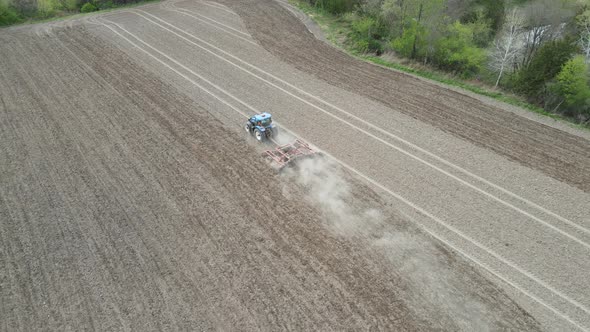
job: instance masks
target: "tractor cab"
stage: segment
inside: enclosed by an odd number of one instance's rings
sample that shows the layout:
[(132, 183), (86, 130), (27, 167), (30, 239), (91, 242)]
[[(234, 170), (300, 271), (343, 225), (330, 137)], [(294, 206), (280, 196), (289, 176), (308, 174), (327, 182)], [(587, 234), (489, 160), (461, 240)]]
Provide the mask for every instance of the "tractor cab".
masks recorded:
[(250, 121), (253, 125), (262, 127), (266, 128), (272, 125), (272, 118), (271, 114), (264, 112), (266, 113), (257, 114), (250, 118)]
[(272, 117), (270, 113), (262, 112), (264, 113), (257, 114), (249, 118), (248, 122), (245, 125), (245, 130), (256, 137), (257, 140), (260, 141), (274, 137), (278, 134), (278, 129), (272, 122)]

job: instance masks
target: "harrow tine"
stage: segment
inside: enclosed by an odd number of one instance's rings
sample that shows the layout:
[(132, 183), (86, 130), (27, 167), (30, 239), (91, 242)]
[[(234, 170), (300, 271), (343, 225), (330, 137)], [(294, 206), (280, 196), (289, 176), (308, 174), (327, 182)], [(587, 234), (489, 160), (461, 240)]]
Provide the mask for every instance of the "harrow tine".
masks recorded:
[(300, 158), (304, 156), (310, 156), (318, 153), (312, 149), (309, 144), (297, 138), (294, 142), (278, 146), (275, 149), (264, 151), (263, 156), (268, 160), (280, 170), (295, 160)]

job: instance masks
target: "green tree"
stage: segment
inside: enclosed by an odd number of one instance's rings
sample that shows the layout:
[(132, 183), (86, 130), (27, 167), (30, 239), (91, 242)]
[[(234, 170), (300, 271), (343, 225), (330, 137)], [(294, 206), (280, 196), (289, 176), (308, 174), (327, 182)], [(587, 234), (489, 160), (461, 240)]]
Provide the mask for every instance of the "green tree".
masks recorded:
[(477, 47), (484, 48), (488, 46), (492, 40), (493, 36), (492, 32), (498, 29), (497, 27), (492, 28), (493, 23), (490, 19), (486, 17), (483, 11), (478, 11), (475, 17), (474, 21), (466, 23), (471, 29), (473, 33), (473, 42)]
[(0, 26), (2, 26), (14, 24), (22, 20), (20, 16), (15, 9), (8, 4), (7, 1), (1, 0), (0, 1)]
[(426, 56), (425, 50), (426, 44), (425, 36), (426, 34), (426, 29), (415, 21), (412, 21), (400, 37), (394, 39), (390, 44), (391, 48), (401, 55), (405, 57), (411, 57), (415, 49), (414, 57), (418, 58), (422, 58)]
[(553, 92), (562, 98), (562, 102), (566, 110), (573, 111), (576, 113), (590, 116), (590, 90), (588, 68), (584, 56), (578, 55), (566, 62), (556, 77), (556, 82), (552, 87)]
[(384, 23), (386, 32), (389, 31), (391, 40), (390, 46), (399, 53), (408, 57), (417, 58), (429, 59), (436, 43), (438, 39), (442, 36), (441, 32), (447, 24), (448, 18), (445, 12), (445, 4), (447, 0), (384, 0), (382, 4), (382, 13), (381, 18)]
[(52, 0), (37, 0), (37, 17), (42, 17), (44, 18), (49, 17), (55, 14), (55, 2)]
[(462, 23), (475, 23), (484, 20), (487, 22), (491, 32), (496, 32), (502, 26), (505, 12), (505, 0), (474, 0), (470, 5), (469, 11), (462, 18)]
[(474, 41), (474, 34), (471, 27), (457, 21), (448, 27), (448, 32), (446, 36), (440, 39), (436, 46), (434, 61), (443, 69), (458, 73), (465, 77), (471, 77), (479, 72), (486, 58), (486, 51), (475, 46)]
[(386, 30), (389, 30), (391, 37), (396, 38), (402, 36), (406, 28), (411, 28), (414, 21), (418, 21), (426, 30), (428, 34), (439, 28), (439, 25), (446, 20), (445, 9), (445, 0), (383, 0), (381, 7), (381, 19), (384, 23)]
[(544, 103), (546, 94), (547, 83), (553, 80), (567, 61), (571, 59), (574, 54), (578, 49), (574, 42), (570, 38), (566, 39), (550, 41), (542, 46), (533, 58), (530, 64), (518, 72), (514, 85), (514, 89), (518, 92), (526, 96), (533, 102)]
[(355, 18), (351, 25), (352, 34), (350, 35), (354, 50), (362, 53), (369, 52), (375, 52), (381, 55), (382, 47), (380, 41), (383, 30), (381, 24), (377, 19), (370, 17), (362, 17), (358, 18)]
[(98, 8), (91, 3), (89, 1), (82, 6), (80, 10), (82, 13), (86, 13), (93, 12), (98, 10)]
[(375, 19), (371, 17), (362, 17), (352, 22), (351, 27), (354, 33), (356, 33), (358, 37), (363, 39), (380, 38), (380, 34), (381, 28), (380, 30), (379, 22)]

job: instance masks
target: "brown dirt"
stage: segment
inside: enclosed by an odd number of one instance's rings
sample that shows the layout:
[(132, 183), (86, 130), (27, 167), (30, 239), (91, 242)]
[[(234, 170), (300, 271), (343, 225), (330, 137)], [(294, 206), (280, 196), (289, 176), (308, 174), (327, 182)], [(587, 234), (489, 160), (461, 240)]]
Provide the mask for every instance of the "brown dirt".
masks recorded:
[[(456, 309), (435, 306), (379, 251), (369, 245), (366, 238), (340, 237), (327, 229), (321, 212), (305, 199), (306, 189), (272, 174), (253, 149), (200, 106), (149, 72), (111, 44), (78, 25), (45, 33), (42, 29), (18, 29), (0, 33), (0, 243), (0, 331), (55, 330), (333, 330), (457, 330)], [(538, 325), (500, 291), (461, 260), (434, 243), (390, 211), (377, 194), (353, 180), (352, 203), (379, 208), (391, 230), (409, 233), (432, 251), (428, 255), (442, 262), (447, 272), (457, 274), (444, 287), (460, 299), (472, 299), (483, 305), (487, 323), (495, 330), (536, 330)], [(288, 198), (284, 196), (285, 185), (289, 188)]]
[(311, 74), (331, 84), (376, 100), (396, 110), (442, 130), (494, 151), (510, 159), (590, 193), (590, 141), (522, 117), (499, 108), (487, 105), (474, 98), (407, 75), (355, 59), (317, 39), (305, 28), (304, 24), (275, 0), (216, 0), (231, 8), (240, 15), (251, 35), (260, 42), (263, 47), (276, 56), (300, 70)]

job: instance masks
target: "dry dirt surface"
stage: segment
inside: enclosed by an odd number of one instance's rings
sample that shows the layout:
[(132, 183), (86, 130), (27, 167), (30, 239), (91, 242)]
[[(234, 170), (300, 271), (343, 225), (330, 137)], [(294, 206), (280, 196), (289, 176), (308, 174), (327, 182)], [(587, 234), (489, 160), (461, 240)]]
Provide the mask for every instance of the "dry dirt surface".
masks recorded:
[[(451, 116), (448, 101), (461, 109), (476, 101), (401, 75), (352, 60), (337, 51), (317, 44), (300, 22), (274, 1), (235, 1), (223, 6), (215, 2), (189, 0), (159, 3), (71, 20), (0, 30), (0, 331), (63, 330), (266, 330), (500, 331), (587, 330), (590, 325), (590, 286), (589, 282), (590, 217), (582, 207), (590, 204), (590, 197), (576, 181), (547, 176), (537, 168), (565, 161), (577, 171), (588, 168), (583, 140), (569, 138), (547, 159), (525, 167), (471, 140), (485, 136), (473, 119), (457, 111), (454, 122), (436, 123), (403, 115), (407, 112), (379, 97), (384, 91), (353, 90), (345, 77), (354, 69), (357, 77), (400, 81), (391, 91), (421, 89)], [(270, 110), (282, 131), (279, 139), (292, 139), (293, 132), (324, 152), (278, 174), (259, 155), (264, 148), (242, 131), (244, 115)], [(548, 151), (567, 134), (547, 127)], [(407, 91), (418, 113), (429, 112), (425, 99)], [(468, 139), (457, 138), (455, 125), (474, 131)], [(328, 55), (341, 62), (319, 70)], [(288, 39), (302, 49), (284, 51)], [(534, 124), (515, 117), (513, 122), (536, 128)], [(309, 68), (299, 61), (310, 51)], [(424, 145), (447, 160), (419, 147)]]
[(590, 142), (575, 136), (518, 116), (504, 110), (486, 105), (471, 97), (404, 74), (357, 60), (315, 38), (300, 20), (274, 0), (216, 0), (225, 4), (239, 14), (251, 34), (263, 47), (283, 61), (343, 89), (372, 98), (398, 111), (507, 157), (529, 167), (584, 190), (590, 193)]
[[(340, 237), (327, 230), (320, 211), (305, 200), (303, 187), (294, 183), (285, 198), (284, 184), (243, 140), (198, 105), (134, 63), (131, 58), (80, 26), (54, 30), (50, 36), (30, 30), (0, 33), (0, 123), (1, 127), (0, 204), (0, 303), (1, 329), (5, 331), (56, 330), (150, 330), (171, 329), (194, 330), (324, 330), (337, 329), (428, 330), (434, 327), (455, 330), (460, 326), (453, 309), (433, 307), (382, 255), (361, 241)], [(447, 281), (449, 290), (481, 306), (473, 311), (485, 315), (479, 323), (498, 329), (535, 329), (535, 322), (500, 291), (442, 247), (437, 247), (391, 213), (387, 222), (428, 248), (426, 255), (457, 271), (458, 280)], [(386, 205), (368, 188), (358, 183), (351, 197), (355, 204), (382, 207)], [(407, 247), (408, 253), (424, 249)]]

